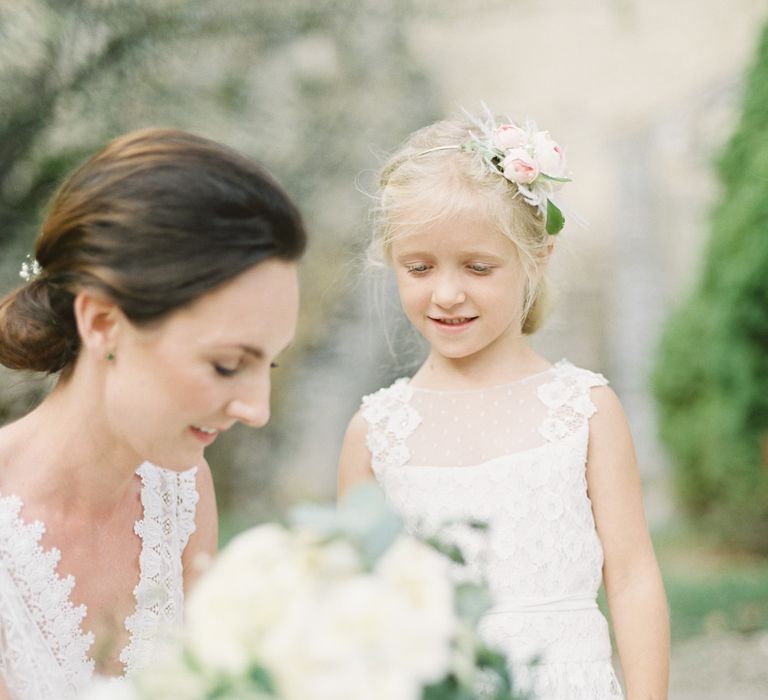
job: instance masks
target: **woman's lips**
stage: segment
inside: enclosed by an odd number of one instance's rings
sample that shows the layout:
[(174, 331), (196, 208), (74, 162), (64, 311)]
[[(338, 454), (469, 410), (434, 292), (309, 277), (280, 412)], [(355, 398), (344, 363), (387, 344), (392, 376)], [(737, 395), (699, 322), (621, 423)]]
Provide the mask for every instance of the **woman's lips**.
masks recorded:
[(196, 439), (205, 445), (209, 445), (214, 442), (220, 431), (210, 428), (205, 427), (191, 426), (190, 431)]

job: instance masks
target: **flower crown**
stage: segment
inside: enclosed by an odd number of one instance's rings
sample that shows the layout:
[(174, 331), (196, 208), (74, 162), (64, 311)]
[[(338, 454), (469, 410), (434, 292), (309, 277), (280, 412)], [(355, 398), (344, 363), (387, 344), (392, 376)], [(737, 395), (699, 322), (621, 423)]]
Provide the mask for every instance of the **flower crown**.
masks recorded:
[(492, 172), (497, 173), (516, 185), (519, 193), (528, 204), (537, 208), (545, 221), (547, 234), (554, 235), (562, 231), (565, 221), (562, 211), (552, 200), (552, 195), (562, 187), (563, 183), (571, 181), (563, 150), (550, 136), (549, 132), (537, 130), (535, 123), (529, 120), (524, 128), (511, 122), (497, 125), (494, 118), (486, 109), (487, 114), (485, 122), (470, 116), (474, 124), (478, 127), (479, 133), (469, 132), (469, 140), (455, 146), (442, 146), (430, 149), (424, 152), (453, 149), (470, 152), (477, 152)]

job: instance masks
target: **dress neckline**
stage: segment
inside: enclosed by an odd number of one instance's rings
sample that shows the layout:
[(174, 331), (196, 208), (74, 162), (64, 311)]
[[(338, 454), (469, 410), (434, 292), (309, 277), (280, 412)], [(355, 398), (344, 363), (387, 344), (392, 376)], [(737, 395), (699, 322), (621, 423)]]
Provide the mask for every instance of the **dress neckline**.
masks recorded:
[[(54, 640), (54, 653), (64, 673), (75, 687), (80, 687), (94, 675), (95, 663), (89, 652), (95, 641), (93, 630), (86, 632), (82, 627), (87, 615), (87, 606), (83, 603), (76, 606), (70, 597), (77, 581), (73, 573), (63, 577), (58, 570), (61, 557), (60, 548), (53, 546), (45, 548), (39, 543), (48, 527), (39, 519), (28, 521), (22, 517), (24, 502), (18, 495), (0, 493), (0, 534), (5, 527), (13, 535), (14, 549), (27, 555), (22, 561), (22, 571), (17, 580), (26, 603), (36, 596), (35, 604), (30, 606), (36, 624), (46, 640)], [(147, 542), (141, 531), (148, 516), (148, 471), (152, 465), (145, 461), (135, 472), (141, 479), (141, 518), (135, 521), (133, 530), (141, 540), (138, 581), (132, 592), (133, 612), (122, 622), (128, 634), (128, 640), (117, 657), (124, 665), (123, 673), (115, 677), (124, 677), (131, 669), (132, 654), (136, 641), (130, 621), (138, 615), (140, 610), (139, 592), (146, 574), (145, 568)], [(27, 591), (30, 580), (45, 580), (45, 585)]]
[(557, 370), (570, 365), (569, 361), (564, 358), (542, 370), (508, 381), (500, 383), (476, 388), (454, 389), (438, 389), (421, 387), (413, 385), (411, 379), (405, 377), (402, 381), (411, 389), (415, 392), (424, 393), (445, 395), (458, 394), (464, 394), (464, 395), (488, 392), (501, 389), (509, 388), (526, 383), (553, 373)]

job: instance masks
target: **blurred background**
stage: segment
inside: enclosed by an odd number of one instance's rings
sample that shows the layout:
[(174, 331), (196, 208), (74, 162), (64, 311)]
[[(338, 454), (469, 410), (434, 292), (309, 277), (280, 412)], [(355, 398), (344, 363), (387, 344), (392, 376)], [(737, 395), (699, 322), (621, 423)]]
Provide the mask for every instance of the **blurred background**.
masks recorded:
[[(647, 508), (669, 595), (673, 622), (672, 699), (765, 698), (768, 687), (768, 38), (768, 0), (536, 0), (218, 0), (0, 0), (0, 282), (4, 291), (17, 286), (19, 265), (30, 250), (48, 198), (65, 173), (109, 139), (130, 129), (152, 125), (181, 127), (224, 142), (258, 159), (279, 178), (301, 207), (313, 242), (302, 268), (303, 307), (298, 340), (275, 374), (272, 421), (265, 430), (231, 430), (208, 454), (216, 480), (224, 541), (241, 528), (276, 516), (298, 501), (333, 498), (336, 460), (347, 422), (365, 394), (414, 369), (420, 348), (402, 325), (391, 279), (363, 274), (375, 169), (409, 132), (435, 119), (480, 110), (481, 101), (516, 120), (532, 118), (566, 147), (575, 182), (563, 193), (569, 224), (559, 238), (550, 276), (558, 295), (554, 312), (533, 343), (553, 361), (562, 357), (606, 374), (625, 405), (635, 436), (645, 487)], [(5, 423), (33, 407), (54, 380), (1, 371), (0, 420)]]

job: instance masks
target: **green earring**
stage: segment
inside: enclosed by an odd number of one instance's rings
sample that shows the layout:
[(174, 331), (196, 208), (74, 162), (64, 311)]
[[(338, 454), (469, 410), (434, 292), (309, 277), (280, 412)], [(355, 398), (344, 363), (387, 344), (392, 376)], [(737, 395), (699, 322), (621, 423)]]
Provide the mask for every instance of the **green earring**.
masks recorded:
[(114, 353), (110, 352), (108, 352), (105, 357), (106, 360), (111, 361), (113, 360), (115, 356)]

